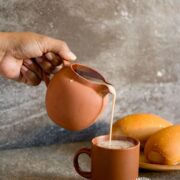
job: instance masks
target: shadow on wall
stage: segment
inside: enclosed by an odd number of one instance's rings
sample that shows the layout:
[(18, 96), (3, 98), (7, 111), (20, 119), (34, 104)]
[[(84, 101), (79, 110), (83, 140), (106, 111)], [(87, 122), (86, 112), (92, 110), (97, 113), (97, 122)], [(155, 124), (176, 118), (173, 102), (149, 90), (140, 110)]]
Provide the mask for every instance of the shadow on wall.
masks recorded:
[(2, 150), (7, 149), (24, 148), (38, 146), (45, 146), (54, 144), (58, 143), (60, 144), (73, 142), (86, 141), (91, 140), (93, 137), (104, 134), (107, 134), (108, 130), (108, 124), (103, 122), (98, 122), (100, 123), (95, 124), (84, 130), (78, 132), (74, 132), (63, 129), (55, 125), (49, 125), (43, 128), (39, 128), (38, 131), (34, 132), (30, 135), (15, 142), (9, 142), (11, 143), (1, 145), (0, 148)]

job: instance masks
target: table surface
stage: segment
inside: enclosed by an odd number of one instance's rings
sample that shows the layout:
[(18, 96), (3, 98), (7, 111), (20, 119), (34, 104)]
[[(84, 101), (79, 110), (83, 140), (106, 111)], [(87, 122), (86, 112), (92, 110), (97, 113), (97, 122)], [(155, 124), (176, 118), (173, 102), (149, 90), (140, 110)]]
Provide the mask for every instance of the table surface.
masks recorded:
[[(6, 150), (2, 150), (0, 154), (0, 179), (7, 180), (5, 179), (12, 180), (22, 179), (24, 180), (28, 179), (39, 180), (43, 179), (54, 180), (58, 179), (63, 180), (77, 180), (84, 179), (79, 176), (75, 171), (73, 167), (73, 163), (72, 161), (74, 153), (81, 147), (89, 147), (91, 143), (87, 142), (80, 142), (78, 143), (73, 143), (65, 144), (57, 145), (59, 144), (43, 147), (39, 147), (20, 149)], [(180, 171), (164, 172), (156, 172), (144, 170), (140, 170), (140, 172), (138, 180), (147, 180), (151, 179), (160, 180), (180, 180)], [(80, 159), (82, 166), (86, 171), (89, 167), (90, 161), (86, 155), (81, 155)]]

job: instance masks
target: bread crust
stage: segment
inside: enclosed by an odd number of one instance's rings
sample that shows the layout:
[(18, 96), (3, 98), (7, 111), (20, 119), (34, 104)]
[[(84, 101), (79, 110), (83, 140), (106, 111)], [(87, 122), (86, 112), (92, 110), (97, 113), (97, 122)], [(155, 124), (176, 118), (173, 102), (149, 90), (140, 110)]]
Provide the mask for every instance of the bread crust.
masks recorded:
[(139, 139), (141, 143), (141, 147), (144, 147), (144, 145), (148, 138), (153, 134), (157, 132), (162, 129), (172, 125), (172, 123), (164, 119), (159, 116), (152, 114), (148, 114), (140, 113), (138, 114), (134, 114), (126, 116), (123, 118), (116, 121), (113, 126), (113, 134), (116, 135), (123, 135), (133, 137)]
[(154, 134), (149, 138), (145, 145), (144, 152), (146, 157), (150, 162), (154, 163), (170, 165), (175, 165), (180, 163), (180, 124), (178, 124), (173, 126), (165, 128)]

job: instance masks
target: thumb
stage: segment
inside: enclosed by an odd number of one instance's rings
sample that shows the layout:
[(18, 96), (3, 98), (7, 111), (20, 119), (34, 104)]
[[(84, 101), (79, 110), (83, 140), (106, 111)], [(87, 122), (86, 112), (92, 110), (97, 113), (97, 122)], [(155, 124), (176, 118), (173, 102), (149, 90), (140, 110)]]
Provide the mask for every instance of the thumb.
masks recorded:
[(52, 52), (60, 56), (62, 59), (69, 60), (73, 61), (77, 59), (76, 55), (71, 51), (66, 43), (66, 42), (59, 40), (48, 37), (47, 38), (45, 43), (46, 45), (46, 49), (48, 52)]

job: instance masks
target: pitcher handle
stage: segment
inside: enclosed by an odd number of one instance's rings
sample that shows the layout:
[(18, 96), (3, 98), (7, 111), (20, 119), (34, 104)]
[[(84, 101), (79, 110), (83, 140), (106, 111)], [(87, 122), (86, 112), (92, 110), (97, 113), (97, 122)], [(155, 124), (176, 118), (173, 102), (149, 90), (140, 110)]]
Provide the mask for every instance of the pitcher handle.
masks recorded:
[(49, 76), (43, 71), (42, 72), (43, 81), (45, 82), (46, 86), (47, 87), (48, 87), (50, 80)]
[(79, 150), (78, 150), (74, 157), (74, 162), (73, 160), (75, 170), (76, 170), (79, 175), (85, 178), (90, 179), (91, 179), (92, 173), (90, 172), (85, 171), (81, 170), (78, 160), (80, 155), (83, 154), (87, 154), (91, 159), (91, 149), (87, 148), (83, 148)]

